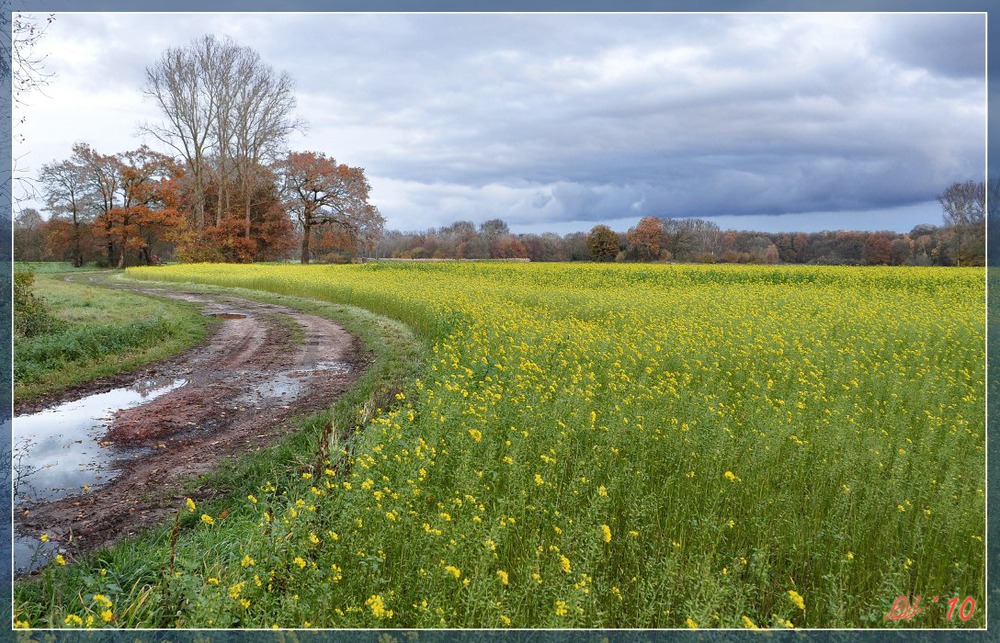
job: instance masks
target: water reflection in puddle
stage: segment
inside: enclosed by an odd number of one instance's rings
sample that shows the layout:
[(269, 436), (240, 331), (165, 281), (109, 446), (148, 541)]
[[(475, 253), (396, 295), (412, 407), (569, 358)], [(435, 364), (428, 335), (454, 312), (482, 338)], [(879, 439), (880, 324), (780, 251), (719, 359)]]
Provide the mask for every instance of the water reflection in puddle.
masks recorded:
[[(161, 378), (141, 381), (131, 386), (89, 396), (29, 415), (14, 417), (12, 427), (12, 459), (14, 502), (19, 509), (40, 502), (58, 500), (72, 494), (96, 489), (112, 480), (119, 472), (114, 465), (116, 461), (135, 456), (144, 451), (114, 447), (101, 441), (115, 412), (142, 404), (186, 384), (184, 379)], [(28, 568), (39, 544), (37, 536), (15, 533), (15, 569), (22, 571)], [(55, 546), (49, 543), (47, 549)]]
[(311, 368), (286, 371), (274, 375), (271, 380), (264, 383), (255, 385), (252, 390), (237, 399), (242, 404), (258, 405), (276, 401), (287, 402), (295, 400), (301, 393), (303, 379), (325, 375), (336, 375), (350, 373), (350, 365), (344, 362), (334, 361), (321, 361)]

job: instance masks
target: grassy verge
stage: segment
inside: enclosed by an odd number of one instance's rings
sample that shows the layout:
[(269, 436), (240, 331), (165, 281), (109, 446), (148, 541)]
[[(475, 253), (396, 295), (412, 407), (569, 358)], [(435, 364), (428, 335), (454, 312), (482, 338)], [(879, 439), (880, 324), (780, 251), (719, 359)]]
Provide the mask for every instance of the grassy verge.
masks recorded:
[[(15, 622), (33, 627), (99, 626), (130, 627), (240, 626), (248, 624), (220, 618), (232, 595), (224, 592), (225, 601), (202, 592), (201, 572), (210, 573), (217, 560), (244, 561), (249, 544), (259, 540), (260, 516), (246, 500), (263, 488), (286, 489), (302, 482), (302, 473), (328, 467), (350, 449), (357, 430), (406, 389), (429, 349), (403, 324), (359, 308), (238, 289), (222, 289), (184, 284), (184, 288), (226, 293), (290, 307), (332, 319), (359, 338), (375, 356), (368, 369), (353, 388), (326, 411), (298, 419), (301, 429), (271, 448), (252, 453), (236, 461), (223, 462), (214, 473), (189, 481), (189, 494), (197, 499), (211, 489), (211, 501), (199, 502), (194, 511), (179, 506), (177, 523), (154, 529), (66, 566), (50, 565), (39, 577), (18, 581), (14, 586)], [(200, 516), (214, 516), (210, 529)], [(104, 606), (104, 596), (113, 597), (113, 605)]]
[(60, 323), (55, 331), (28, 338), (15, 337), (13, 369), (15, 402), (20, 402), (101, 377), (137, 368), (181, 352), (201, 341), (211, 320), (201, 315), (194, 305), (63, 280), (64, 272), (50, 271), (35, 276), (35, 294), (42, 299)]

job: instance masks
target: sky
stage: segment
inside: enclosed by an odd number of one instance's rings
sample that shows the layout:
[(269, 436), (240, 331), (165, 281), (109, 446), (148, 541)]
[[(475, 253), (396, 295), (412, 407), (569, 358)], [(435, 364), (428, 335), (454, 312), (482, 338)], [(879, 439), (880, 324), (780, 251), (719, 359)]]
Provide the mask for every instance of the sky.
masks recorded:
[[(857, 229), (906, 231), (918, 224), (943, 222), (936, 196), (954, 181), (983, 180), (986, 160), (985, 14), (849, 13), (575, 14), (59, 13), (39, 46), (53, 79), (14, 119), (16, 171), (36, 175), (42, 164), (70, 157), (72, 144), (83, 141), (105, 154), (159, 144), (139, 134), (139, 123), (164, 120), (152, 100), (143, 95), (145, 72), (170, 47), (185, 46), (204, 33), (229, 37), (256, 50), (265, 62), (296, 80), (297, 113), (308, 125), (287, 141), (291, 150), (322, 152), (347, 165), (364, 167), (387, 228), (416, 231), (464, 220), (504, 219), (514, 232), (584, 232), (601, 222), (623, 232), (644, 216), (707, 218), (724, 228), (769, 231)], [(41, 205), (21, 195), (20, 207)]]

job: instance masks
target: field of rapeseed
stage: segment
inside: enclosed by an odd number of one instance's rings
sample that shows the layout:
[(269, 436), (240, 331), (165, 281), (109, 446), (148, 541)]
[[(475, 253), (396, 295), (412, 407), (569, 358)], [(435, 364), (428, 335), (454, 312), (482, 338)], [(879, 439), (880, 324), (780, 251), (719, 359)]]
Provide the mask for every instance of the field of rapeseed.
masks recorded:
[[(187, 266), (129, 270), (130, 277), (236, 286), (352, 304), (401, 320), (425, 336), (432, 347), (418, 377), (321, 469), (303, 469), (260, 486), (241, 505), (252, 526), (240, 543), (208, 546), (137, 605), (108, 606), (86, 593), (58, 619), (71, 626), (128, 611), (118, 623), (141, 625), (159, 595), (189, 591), (174, 624), (182, 626), (291, 627), (970, 627), (985, 623), (985, 328), (983, 270), (597, 265), (393, 264), (344, 266)], [(184, 509), (184, 539), (210, 539), (219, 522), (192, 504)], [(902, 619), (898, 599), (921, 595), (923, 611)]]

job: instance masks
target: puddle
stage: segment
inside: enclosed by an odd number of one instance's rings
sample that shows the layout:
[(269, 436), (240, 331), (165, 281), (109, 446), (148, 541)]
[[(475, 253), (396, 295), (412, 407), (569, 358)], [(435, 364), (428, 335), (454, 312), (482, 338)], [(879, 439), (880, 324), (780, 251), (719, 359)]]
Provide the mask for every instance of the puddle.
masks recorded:
[(320, 361), (312, 368), (286, 371), (276, 374), (271, 381), (256, 385), (252, 391), (243, 395), (237, 400), (241, 403), (257, 406), (263, 403), (278, 401), (287, 403), (296, 399), (302, 391), (302, 379), (316, 376), (320, 374), (347, 374), (350, 370), (350, 365), (344, 362), (330, 361)]
[[(21, 510), (36, 503), (58, 500), (77, 493), (92, 492), (111, 481), (121, 471), (115, 467), (115, 462), (142, 454), (145, 450), (113, 447), (101, 441), (115, 412), (147, 402), (187, 383), (184, 379), (162, 378), (140, 381), (131, 386), (89, 396), (29, 415), (14, 417), (12, 425), (12, 449), (13, 497), (16, 509)], [(22, 571), (36, 567), (34, 560), (54, 551), (55, 543), (45, 543), (45, 550), (36, 555), (39, 546), (38, 535), (15, 533), (14, 546), (15, 570)]]
[(208, 316), (216, 318), (225, 319), (243, 319), (247, 316), (243, 314), (233, 313), (215, 313), (213, 314), (209, 314)]

